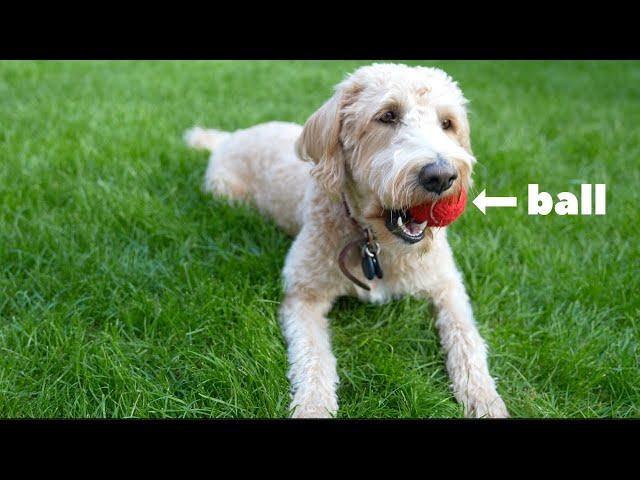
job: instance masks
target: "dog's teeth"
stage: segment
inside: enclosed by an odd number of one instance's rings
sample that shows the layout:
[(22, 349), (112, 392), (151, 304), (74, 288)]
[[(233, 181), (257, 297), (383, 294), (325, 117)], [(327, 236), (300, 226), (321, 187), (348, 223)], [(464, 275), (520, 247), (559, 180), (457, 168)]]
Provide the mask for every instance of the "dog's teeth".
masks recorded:
[(397, 224), (400, 228), (401, 227), (403, 226), (403, 222), (401, 217), (399, 216), (397, 220)]
[(426, 221), (425, 221), (419, 224), (419, 226), (420, 230), (424, 230), (426, 227), (428, 222)]

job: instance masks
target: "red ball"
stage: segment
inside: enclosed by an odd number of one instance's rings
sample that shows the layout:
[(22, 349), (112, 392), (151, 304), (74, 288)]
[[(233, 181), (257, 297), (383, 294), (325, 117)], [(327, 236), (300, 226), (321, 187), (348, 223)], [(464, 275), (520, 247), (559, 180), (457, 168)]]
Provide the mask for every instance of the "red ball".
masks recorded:
[(449, 225), (459, 217), (465, 209), (467, 198), (467, 192), (463, 189), (458, 196), (453, 195), (437, 202), (429, 202), (412, 207), (409, 212), (413, 219), (420, 223), (427, 221), (427, 226), (432, 227), (441, 227)]

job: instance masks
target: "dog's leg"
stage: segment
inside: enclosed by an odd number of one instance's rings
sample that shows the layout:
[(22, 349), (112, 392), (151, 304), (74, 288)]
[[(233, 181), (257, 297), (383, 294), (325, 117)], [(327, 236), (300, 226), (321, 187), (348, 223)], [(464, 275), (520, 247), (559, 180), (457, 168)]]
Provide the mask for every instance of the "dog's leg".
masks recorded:
[(290, 366), (288, 377), (291, 383), (292, 402), (290, 407), (294, 418), (313, 418), (330, 417), (335, 414), (338, 408), (336, 391), (338, 382), (336, 367), (336, 360), (331, 350), (328, 320), (326, 316), (331, 307), (331, 299), (319, 295), (288, 292), (280, 309), (280, 318), (284, 335), (288, 344), (288, 357)]
[(495, 383), (488, 370), (485, 344), (476, 327), (469, 299), (459, 273), (451, 255), (445, 255), (439, 260), (448, 263), (439, 274), (429, 291), (438, 312), (436, 324), (446, 356), (446, 366), (453, 385), (453, 392), (456, 399), (464, 405), (465, 416), (472, 417), (505, 418), (509, 416), (506, 406), (496, 390)]

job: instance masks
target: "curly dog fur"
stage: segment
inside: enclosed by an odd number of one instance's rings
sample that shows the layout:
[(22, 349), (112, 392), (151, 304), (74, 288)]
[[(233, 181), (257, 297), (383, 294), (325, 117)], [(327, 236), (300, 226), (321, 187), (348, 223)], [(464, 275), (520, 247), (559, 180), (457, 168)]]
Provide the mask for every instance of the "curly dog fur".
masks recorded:
[[(292, 123), (270, 122), (232, 133), (194, 128), (186, 133), (188, 145), (213, 151), (205, 177), (205, 189), (216, 195), (251, 202), (262, 213), (271, 217), (287, 232), (296, 236), (284, 265), (285, 296), (280, 308), (280, 321), (288, 346), (291, 413), (293, 417), (325, 417), (335, 415), (338, 409), (336, 360), (332, 352), (327, 314), (338, 297), (349, 294), (366, 301), (383, 302), (406, 294), (432, 301), (437, 311), (437, 325), (455, 398), (464, 405), (465, 415), (475, 417), (507, 417), (508, 413), (488, 369), (485, 344), (476, 327), (469, 300), (446, 237), (446, 229), (419, 225), (399, 213), (415, 205), (448, 197), (470, 187), (474, 157), (471, 150), (466, 101), (457, 84), (440, 69), (390, 64), (376, 64), (358, 69), (335, 87), (335, 94), (309, 118), (304, 127)], [(338, 266), (338, 254), (345, 244), (362, 234), (347, 216), (340, 196), (344, 195), (357, 222), (372, 229), (381, 247), (380, 256), (385, 278), (369, 281), (370, 292), (359, 287), (344, 276)], [(348, 267), (353, 273), (359, 270), (360, 256), (356, 249), (348, 259)], [(390, 229), (388, 218), (399, 227)]]

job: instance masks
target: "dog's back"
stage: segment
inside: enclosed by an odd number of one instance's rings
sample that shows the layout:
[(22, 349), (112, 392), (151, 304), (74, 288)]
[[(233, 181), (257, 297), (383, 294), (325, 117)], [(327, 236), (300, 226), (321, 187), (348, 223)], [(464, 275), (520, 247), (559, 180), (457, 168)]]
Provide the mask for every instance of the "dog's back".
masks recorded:
[(301, 161), (295, 154), (294, 145), (302, 130), (300, 125), (283, 122), (269, 122), (234, 132), (224, 132), (217, 130), (207, 130), (197, 127), (188, 131), (185, 135), (186, 142), (192, 147), (213, 151), (206, 173), (204, 187), (206, 191), (235, 200), (243, 200), (251, 202), (264, 214), (271, 216), (280, 227), (291, 234), (296, 234), (300, 229), (304, 220), (302, 212), (305, 193), (311, 179), (310, 172), (311, 164)]

